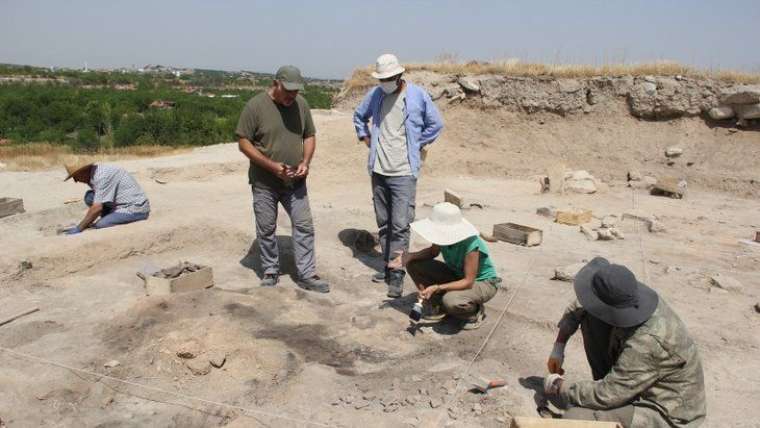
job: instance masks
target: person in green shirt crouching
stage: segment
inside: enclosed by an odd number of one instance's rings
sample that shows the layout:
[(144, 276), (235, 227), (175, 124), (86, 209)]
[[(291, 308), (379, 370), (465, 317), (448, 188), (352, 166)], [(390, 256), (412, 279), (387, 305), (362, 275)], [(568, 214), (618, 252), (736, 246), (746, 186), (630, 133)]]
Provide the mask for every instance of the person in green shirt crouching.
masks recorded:
[[(438, 320), (447, 315), (463, 320), (463, 329), (470, 330), (480, 327), (485, 317), (484, 304), (495, 296), (502, 281), (498, 275), (486, 244), (479, 236), (478, 230), (463, 217), (458, 207), (449, 203), (440, 203), (434, 206), (430, 217), (411, 223), (411, 229), (433, 245), (417, 252), (403, 253), (393, 261), (393, 266), (404, 266), (419, 290), (419, 298), (425, 303), (423, 317), (427, 320)], [(442, 253), (443, 261), (435, 260)]]

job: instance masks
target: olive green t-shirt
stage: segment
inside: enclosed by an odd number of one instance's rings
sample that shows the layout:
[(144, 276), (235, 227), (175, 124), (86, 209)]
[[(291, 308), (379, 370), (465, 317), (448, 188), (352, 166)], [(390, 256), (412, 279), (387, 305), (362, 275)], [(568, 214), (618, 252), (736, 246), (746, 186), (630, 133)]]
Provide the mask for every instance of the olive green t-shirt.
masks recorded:
[[(289, 106), (285, 106), (275, 103), (266, 91), (258, 94), (249, 100), (240, 116), (236, 130), (236, 134), (251, 141), (256, 148), (273, 161), (280, 162), (294, 167), (303, 161), (303, 141), (316, 133), (308, 103), (301, 95), (297, 96), (295, 101)], [(268, 171), (256, 165), (251, 161), (248, 175), (250, 185), (258, 182), (271, 187), (282, 187), (294, 184), (284, 182)]]

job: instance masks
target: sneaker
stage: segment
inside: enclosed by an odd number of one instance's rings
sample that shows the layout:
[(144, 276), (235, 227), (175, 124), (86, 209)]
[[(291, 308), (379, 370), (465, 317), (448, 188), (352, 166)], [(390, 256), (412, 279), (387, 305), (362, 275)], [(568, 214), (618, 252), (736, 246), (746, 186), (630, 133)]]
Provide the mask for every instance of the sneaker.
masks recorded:
[(439, 321), (447, 315), (441, 309), (439, 305), (430, 304), (426, 302), (423, 306), (423, 319), (427, 321)]
[(329, 284), (318, 276), (316, 275), (309, 278), (297, 281), (297, 285), (301, 288), (309, 291), (313, 291), (323, 293), (329, 293)]
[(473, 318), (465, 321), (461, 328), (464, 330), (474, 330), (479, 328), (482, 324), (486, 316), (485, 313), (484, 305), (480, 304), (477, 312)]
[(260, 286), (265, 287), (272, 287), (276, 286), (279, 281), (279, 275), (277, 274), (265, 274), (260, 283)]
[(403, 293), (404, 279), (405, 271), (390, 271), (389, 274), (387, 284), (388, 282), (388, 289), (387, 296), (391, 298), (396, 298), (401, 297)]
[(372, 282), (377, 283), (384, 283), (386, 278), (386, 273), (385, 271), (381, 271), (374, 274), (371, 278)]

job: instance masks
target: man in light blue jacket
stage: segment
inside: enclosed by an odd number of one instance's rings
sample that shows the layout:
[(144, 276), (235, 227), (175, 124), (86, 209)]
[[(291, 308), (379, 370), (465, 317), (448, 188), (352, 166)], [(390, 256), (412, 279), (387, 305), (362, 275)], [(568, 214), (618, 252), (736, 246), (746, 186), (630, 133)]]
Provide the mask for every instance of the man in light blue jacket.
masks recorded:
[(416, 185), (421, 165), (421, 151), (438, 137), (443, 127), (442, 119), (438, 110), (427, 92), (422, 88), (406, 81), (402, 77), (405, 70), (393, 54), (384, 54), (377, 59), (375, 72), (371, 75), (379, 81), (379, 85), (371, 88), (354, 112), (353, 120), (358, 139), (366, 144), (369, 149), (368, 171), (372, 178), (374, 208), (379, 229), (380, 242), (386, 267), (384, 271), (373, 276), (373, 281), (388, 283), (388, 296), (394, 298), (402, 295), (405, 272), (401, 269), (389, 269), (386, 264), (401, 252), (408, 250), (410, 230), (409, 224), (414, 220), (415, 210)]

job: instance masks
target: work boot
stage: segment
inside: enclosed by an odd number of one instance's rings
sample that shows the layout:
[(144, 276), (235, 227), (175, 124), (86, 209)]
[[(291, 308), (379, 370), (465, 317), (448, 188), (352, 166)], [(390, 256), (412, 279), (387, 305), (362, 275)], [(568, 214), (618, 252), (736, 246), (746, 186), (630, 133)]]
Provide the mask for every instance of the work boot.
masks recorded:
[(279, 275), (277, 274), (264, 274), (264, 275), (260, 283), (260, 286), (265, 287), (273, 287), (277, 285), (279, 281)]
[(387, 296), (392, 298), (396, 298), (401, 297), (403, 293), (403, 289), (405, 272), (402, 270), (390, 270), (388, 275), (386, 281), (388, 285), (388, 289)]
[(297, 285), (301, 288), (309, 291), (313, 291), (323, 293), (327, 293), (330, 291), (328, 282), (322, 279), (319, 276), (315, 275), (311, 277), (297, 281)]
[(472, 318), (465, 320), (462, 326), (462, 330), (474, 330), (479, 328), (482, 324), (486, 316), (485, 313), (485, 308), (483, 304), (478, 305), (478, 310), (476, 314)]
[(386, 280), (386, 270), (375, 273), (371, 278), (372, 282), (377, 283), (384, 283)]

